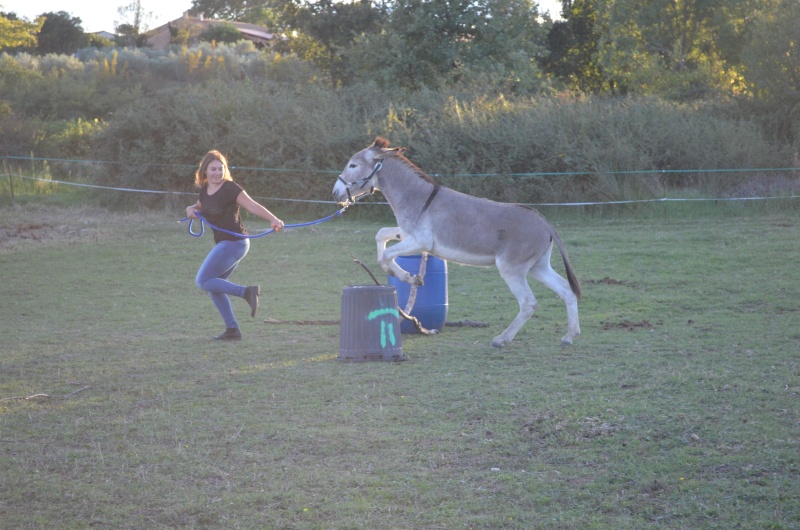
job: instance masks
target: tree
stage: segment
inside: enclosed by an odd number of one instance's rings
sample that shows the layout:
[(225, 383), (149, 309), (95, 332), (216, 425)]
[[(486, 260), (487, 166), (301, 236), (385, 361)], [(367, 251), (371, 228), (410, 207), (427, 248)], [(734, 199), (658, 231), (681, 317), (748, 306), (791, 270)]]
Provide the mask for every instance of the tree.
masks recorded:
[(597, 60), (597, 52), (599, 37), (596, 24), (597, 17), (596, 0), (562, 0), (562, 20), (554, 22), (547, 36), (548, 54), (539, 62), (546, 72), (555, 76), (571, 87), (585, 92), (596, 93), (603, 91), (605, 87), (602, 72)]
[(118, 41), (124, 45), (138, 47), (143, 47), (147, 45), (147, 39), (144, 34), (149, 28), (149, 23), (153, 16), (152, 12), (148, 12), (144, 11), (141, 0), (134, 0), (131, 4), (118, 8), (118, 14), (123, 18), (123, 22), (117, 21), (115, 28), (118, 37)]
[(527, 0), (398, 0), (389, 12), (389, 20), (380, 33), (367, 34), (359, 38), (358, 47), (352, 53), (351, 64), (358, 66), (360, 73), (385, 85), (399, 85), (413, 89), (426, 86), (434, 87), (441, 83), (455, 83), (470, 79), (482, 82), (503, 80), (511, 89), (533, 89), (540, 79), (536, 59), (543, 48), (545, 34), (539, 23), (535, 4)]
[(312, 36), (329, 49), (339, 49), (352, 46), (355, 36), (379, 31), (384, 19), (384, 13), (370, 4), (369, 0), (362, 0), (349, 3), (338, 2), (331, 0), (319, 0), (308, 3), (292, 15), (292, 24), (293, 28)]
[(88, 46), (93, 47), (99, 49), (111, 47), (117, 46), (116, 45), (115, 41), (109, 38), (101, 36), (98, 34), (88, 34)]
[(223, 43), (221, 42), (231, 43), (235, 43), (243, 39), (243, 36), (235, 26), (226, 22), (224, 22), (209, 26), (199, 36), (200, 41)]
[(264, 4), (264, 1), (242, 0), (192, 0), (192, 7), (190, 12), (196, 16), (201, 14), (206, 18), (212, 18), (235, 21), (241, 21), (248, 13), (252, 9), (256, 6)]
[(88, 44), (88, 39), (83, 31), (81, 18), (73, 17), (63, 11), (55, 13), (49, 12), (41, 15), (45, 20), (39, 33), (37, 51), (42, 54), (52, 53), (61, 54), (71, 54)]
[(742, 51), (742, 59), (746, 83), (752, 94), (764, 99), (794, 105), (800, 104), (800, 28), (800, 3), (795, 0), (774, 0), (774, 9), (757, 13), (753, 18), (746, 41)]
[(773, 8), (754, 13), (741, 54), (743, 75), (748, 93), (757, 100), (756, 111), (768, 132), (782, 142), (793, 144), (796, 153), (800, 153), (800, 51), (798, 38), (800, 25), (800, 3), (795, 0), (763, 0)]
[(32, 23), (20, 20), (19, 21), (14, 13), (0, 13), (0, 50), (7, 48), (13, 48), (23, 46), (36, 46), (37, 42), (37, 35), (46, 20), (38, 18)]
[(753, 11), (764, 2), (758, 0), (597, 0), (598, 17), (594, 28), (600, 37), (598, 44), (598, 62), (606, 78), (616, 86), (637, 93), (654, 93), (680, 100), (698, 99), (720, 88), (720, 80), (727, 77), (730, 68), (735, 67), (738, 45), (734, 43), (741, 40), (741, 33)]
[(350, 3), (335, 2), (331, 0), (316, 0), (292, 12), (284, 10), (284, 22), (295, 30), (289, 46), (303, 59), (310, 60), (329, 74), (334, 83), (343, 82), (349, 73), (347, 51), (354, 46), (358, 37), (362, 35), (377, 33), (381, 29), (385, 13), (372, 5), (369, 0), (362, 0)]

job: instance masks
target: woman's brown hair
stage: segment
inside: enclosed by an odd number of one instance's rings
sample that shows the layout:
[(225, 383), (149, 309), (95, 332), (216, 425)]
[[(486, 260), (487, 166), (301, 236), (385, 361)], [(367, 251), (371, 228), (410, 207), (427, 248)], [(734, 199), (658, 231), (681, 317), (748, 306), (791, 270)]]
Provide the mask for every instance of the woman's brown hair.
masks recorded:
[(216, 160), (222, 163), (224, 170), (223, 178), (226, 180), (233, 180), (229, 170), (227, 159), (223, 154), (216, 150), (211, 150), (205, 155), (201, 161), (198, 169), (195, 174), (195, 178), (194, 183), (197, 188), (202, 188), (207, 182), (206, 170), (211, 162)]

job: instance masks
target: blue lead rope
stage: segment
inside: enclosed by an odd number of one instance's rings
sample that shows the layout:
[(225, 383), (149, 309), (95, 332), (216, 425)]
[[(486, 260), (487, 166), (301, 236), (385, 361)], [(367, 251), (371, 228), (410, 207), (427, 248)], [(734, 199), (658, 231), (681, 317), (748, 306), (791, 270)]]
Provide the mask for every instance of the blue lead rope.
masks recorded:
[[(178, 222), (188, 222), (188, 233), (195, 237), (201, 237), (204, 233), (204, 227), (206, 224), (212, 229), (242, 238), (247, 238), (252, 239), (262, 237), (275, 232), (273, 228), (255, 235), (246, 235), (221, 228), (214, 225), (207, 220), (199, 212), (195, 212), (200, 223), (200, 231), (195, 233), (192, 229), (194, 219), (187, 218), (181, 218)], [(341, 216), (349, 205), (344, 207), (332, 214), (324, 218), (309, 222), (296, 224), (286, 224), (283, 228), (296, 228), (314, 225), (327, 221), (335, 217)]]

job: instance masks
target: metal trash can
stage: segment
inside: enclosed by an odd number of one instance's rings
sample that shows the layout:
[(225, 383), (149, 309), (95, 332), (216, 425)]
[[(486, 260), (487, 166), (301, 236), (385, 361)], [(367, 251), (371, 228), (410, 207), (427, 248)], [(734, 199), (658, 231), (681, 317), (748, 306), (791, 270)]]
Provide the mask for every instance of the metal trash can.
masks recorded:
[(340, 327), (340, 352), (337, 360), (348, 362), (389, 361), (404, 361), (401, 346), (400, 317), (397, 305), (397, 290), (391, 286), (365, 285), (344, 287), (342, 295)]

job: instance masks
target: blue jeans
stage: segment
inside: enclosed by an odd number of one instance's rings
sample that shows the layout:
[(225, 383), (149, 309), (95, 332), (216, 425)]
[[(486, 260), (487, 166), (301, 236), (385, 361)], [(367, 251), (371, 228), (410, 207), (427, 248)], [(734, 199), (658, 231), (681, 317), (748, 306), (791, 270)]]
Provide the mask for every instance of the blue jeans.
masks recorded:
[(238, 324), (234, 316), (229, 296), (243, 297), (246, 287), (231, 282), (227, 280), (237, 267), (239, 263), (249, 251), (250, 243), (249, 239), (244, 238), (236, 241), (222, 241), (216, 244), (207, 256), (198, 271), (196, 278), (196, 283), (199, 288), (208, 292), (219, 312), (227, 328), (238, 328)]

